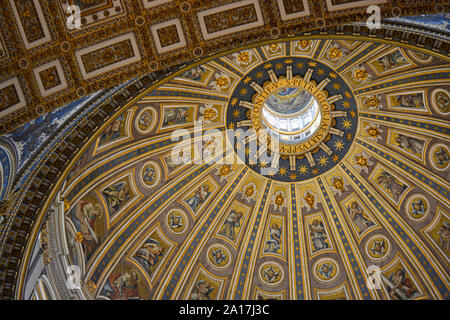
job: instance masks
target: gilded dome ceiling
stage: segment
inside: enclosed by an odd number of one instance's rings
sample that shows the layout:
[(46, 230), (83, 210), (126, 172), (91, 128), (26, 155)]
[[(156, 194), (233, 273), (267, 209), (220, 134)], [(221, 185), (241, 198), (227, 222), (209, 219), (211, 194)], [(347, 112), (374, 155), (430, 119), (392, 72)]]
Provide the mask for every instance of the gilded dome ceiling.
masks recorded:
[[(391, 42), (362, 40), (350, 37), (328, 36), (285, 39), (248, 47), (191, 64), (156, 85), (133, 82), (119, 93), (144, 88), (135, 98), (109, 98), (109, 120), (78, 150), (55, 184), (48, 187), (51, 199), (42, 210), (50, 210), (39, 237), (46, 248), (49, 270), (46, 278), (49, 283), (65, 283), (67, 268), (75, 268), (81, 277), (80, 288), (71, 293), (62, 285), (54, 285), (52, 296), (73, 296), (84, 299), (449, 299), (449, 202), (448, 191), (449, 143), (449, 61), (447, 57)], [(287, 105), (294, 102), (303, 106), (317, 102), (318, 126), (302, 139), (281, 142), (274, 147), (261, 133), (266, 125), (262, 111), (266, 104), (276, 101), (280, 117), (294, 110), (295, 116), (304, 109)], [(26, 269), (19, 272), (18, 296), (23, 295)], [(26, 257), (30, 261), (34, 247), (27, 246)], [(262, 149), (251, 150), (252, 141)], [(372, 282), (375, 273), (379, 280)]]
[[(68, 0), (5, 0), (0, 10), (0, 299), (147, 300), (273, 300), (448, 300), (450, 283), (449, 118), (450, 49), (449, 4), (444, 1), (336, 0), (318, 1), (276, 0), (270, 1), (248, 0), (132, 0), (84, 1)], [(371, 26), (370, 7), (383, 19), (378, 27)]]

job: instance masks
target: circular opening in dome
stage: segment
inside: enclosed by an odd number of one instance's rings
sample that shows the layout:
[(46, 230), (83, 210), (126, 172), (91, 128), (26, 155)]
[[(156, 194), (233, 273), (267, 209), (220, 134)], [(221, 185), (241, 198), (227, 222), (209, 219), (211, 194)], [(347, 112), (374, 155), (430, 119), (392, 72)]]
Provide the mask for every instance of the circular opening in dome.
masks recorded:
[(319, 104), (313, 95), (302, 88), (289, 86), (290, 87), (282, 87), (267, 97), (263, 105), (262, 112), (263, 123), (268, 134), (277, 136), (281, 142), (288, 143), (296, 143), (307, 139), (312, 136), (319, 127), (321, 123), (321, 113)]

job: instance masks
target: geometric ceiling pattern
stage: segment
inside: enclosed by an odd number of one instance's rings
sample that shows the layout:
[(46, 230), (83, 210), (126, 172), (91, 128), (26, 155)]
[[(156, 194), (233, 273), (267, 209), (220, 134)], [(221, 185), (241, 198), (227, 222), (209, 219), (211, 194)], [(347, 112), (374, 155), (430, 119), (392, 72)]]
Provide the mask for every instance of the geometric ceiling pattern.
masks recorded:
[[(295, 38), (227, 52), (220, 56), (190, 65), (156, 86), (147, 88), (120, 108), (110, 111), (110, 117), (73, 155), (69, 166), (61, 169), (56, 183), (48, 186), (48, 199), (40, 209), (41, 228), (34, 228), (25, 250), (14, 291), (15, 298), (23, 297), (35, 239), (39, 238), (45, 251), (46, 279), (52, 298), (112, 299), (449, 299), (449, 159), (450, 153), (448, 120), (450, 67), (448, 58), (439, 54), (390, 42), (371, 41), (329, 35), (327, 39)], [(239, 158), (239, 150), (246, 150), (246, 141), (240, 144), (231, 140), (227, 130), (255, 128), (255, 109), (260, 95), (278, 83), (292, 81), (321, 92), (329, 109), (329, 126), (315, 146), (275, 150), (280, 165), (278, 171), (265, 175), (260, 173), (267, 163)], [(81, 290), (71, 292), (65, 285), (69, 266), (77, 266), (81, 279)], [(194, 133), (192, 143), (180, 144), (173, 133)], [(176, 156), (196, 156), (200, 154), (204, 161), (184, 163), (175, 162)], [(236, 159), (227, 164), (214, 161), (224, 155)]]
[[(265, 40), (322, 31), (327, 28), (339, 33), (344, 31), (342, 25), (350, 23), (365, 22), (370, 15), (366, 11), (368, 4), (378, 4), (382, 18), (426, 14), (439, 14), (448, 12), (448, 2), (437, 0), (418, 3), (414, 1), (363, 0), (345, 1), (341, 0), (311, 1), (276, 0), (270, 1), (247, 0), (237, 1), (211, 1), (138, 0), (134, 1), (114, 0), (89, 1), (77, 0), (5, 0), (0, 9), (0, 96), (0, 133), (7, 132), (61, 106), (102, 89), (111, 87), (136, 77), (163, 70), (167, 71), (184, 64), (223, 52), (229, 48), (255, 44)], [(358, 29), (358, 34), (397, 39), (412, 44), (420, 43), (423, 47), (445, 54), (448, 50), (448, 42), (430, 40), (417, 34), (408, 35), (401, 33), (385, 34), (386, 30), (370, 30), (364, 25)]]

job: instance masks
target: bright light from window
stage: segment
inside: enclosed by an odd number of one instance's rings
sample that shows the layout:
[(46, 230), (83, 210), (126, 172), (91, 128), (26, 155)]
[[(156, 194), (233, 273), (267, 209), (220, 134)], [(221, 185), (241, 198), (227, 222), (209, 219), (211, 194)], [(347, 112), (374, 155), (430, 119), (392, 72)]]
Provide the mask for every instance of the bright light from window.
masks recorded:
[(320, 125), (321, 121), (321, 114), (319, 105), (315, 98), (308, 91), (295, 87), (286, 87), (280, 89), (268, 97), (264, 103), (262, 111), (265, 127), (268, 132), (279, 136), (281, 142), (294, 143), (307, 139), (312, 136)]

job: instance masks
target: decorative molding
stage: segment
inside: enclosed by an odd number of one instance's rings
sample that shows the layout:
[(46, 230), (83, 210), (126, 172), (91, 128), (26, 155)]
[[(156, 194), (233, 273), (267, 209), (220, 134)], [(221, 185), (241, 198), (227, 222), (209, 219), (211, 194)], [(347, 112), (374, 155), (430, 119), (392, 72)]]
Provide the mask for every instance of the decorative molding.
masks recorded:
[(149, 8), (153, 8), (167, 3), (173, 2), (173, 0), (142, 0), (144, 8), (149, 9)]
[[(75, 52), (75, 55), (83, 77), (85, 80), (111, 71), (127, 65), (141, 60), (141, 56), (133, 33), (129, 33), (100, 43), (96, 45), (79, 50)], [(103, 59), (103, 61), (98, 61), (95, 59)]]
[[(334, 11), (350, 9), (362, 7), (367, 7), (371, 5), (376, 5), (388, 3), (388, 0), (368, 0), (348, 1), (344, 1), (344, 3), (339, 3), (343, 1), (331, 0), (326, 0), (327, 7), (328, 11), (332, 12)], [(335, 4), (335, 2), (338, 2), (338, 4)]]
[(0, 95), (2, 98), (0, 105), (0, 117), (4, 116), (17, 110), (25, 106), (26, 104), (25, 98), (22, 90), (19, 83), (18, 78), (14, 78), (0, 84)]
[(52, 40), (49, 31), (39, 0), (23, 0), (19, 1), (15, 0), (9, 0), (16, 21), (19, 28), (19, 31), (26, 49), (30, 49), (43, 44)]
[(45, 97), (67, 88), (68, 85), (65, 76), (62, 66), (61, 61), (58, 59), (51, 62), (38, 67), (33, 70), (34, 75), (38, 84), (38, 87), (42, 96)]
[[(207, 40), (254, 28), (264, 26), (264, 20), (258, 0), (245, 0), (203, 11), (200, 11), (197, 15), (204, 40)], [(229, 19), (229, 17), (247, 17), (248, 21), (243, 20)]]
[[(308, 1), (306, 0), (299, 1), (297, 0), (277, 0), (282, 20), (284, 21), (308, 16), (310, 15), (310, 11)], [(295, 10), (298, 8), (295, 6), (300, 6), (301, 3), (302, 10)], [(287, 2), (290, 2), (291, 6), (287, 7)]]
[(160, 54), (173, 50), (182, 48), (186, 46), (186, 41), (183, 29), (181, 25), (180, 19), (176, 18), (178, 19), (173, 19), (160, 24), (154, 25), (151, 28), (151, 32), (155, 42), (157, 50)]

